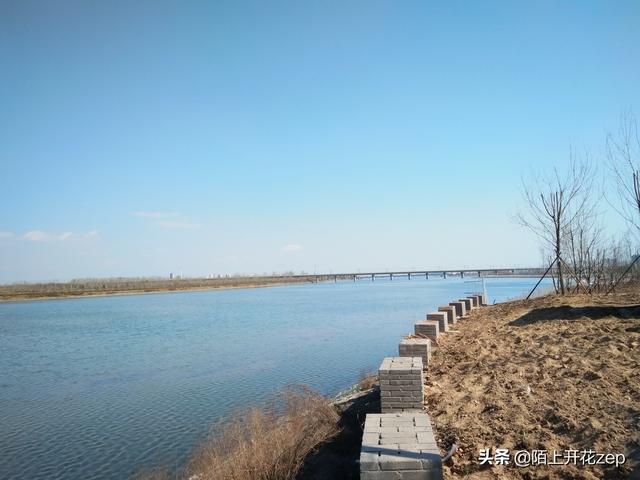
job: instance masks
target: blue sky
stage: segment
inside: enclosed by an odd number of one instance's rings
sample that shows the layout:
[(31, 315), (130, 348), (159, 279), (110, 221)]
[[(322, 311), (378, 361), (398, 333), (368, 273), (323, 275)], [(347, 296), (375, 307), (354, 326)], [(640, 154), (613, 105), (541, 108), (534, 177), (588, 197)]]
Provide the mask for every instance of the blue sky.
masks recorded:
[[(640, 3), (636, 2), (195, 2), (2, 1), (0, 5), (0, 193), (0, 283), (95, 276), (244, 273), (296, 270), (318, 271), (505, 266), (541, 263), (536, 239), (512, 221), (520, 202), (520, 175), (566, 163), (570, 146), (588, 150), (600, 161), (606, 132), (616, 130), (622, 110), (640, 111)], [(606, 224), (613, 234), (620, 223), (611, 215)]]

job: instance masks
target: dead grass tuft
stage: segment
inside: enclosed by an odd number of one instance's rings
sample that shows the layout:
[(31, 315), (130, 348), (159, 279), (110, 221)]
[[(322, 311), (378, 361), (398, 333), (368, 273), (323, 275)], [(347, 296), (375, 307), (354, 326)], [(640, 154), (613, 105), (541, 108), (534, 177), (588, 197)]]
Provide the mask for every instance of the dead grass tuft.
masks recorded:
[(213, 436), (196, 450), (187, 465), (186, 478), (201, 480), (277, 480), (294, 479), (305, 459), (317, 446), (334, 436), (338, 431), (338, 414), (325, 398), (304, 387), (297, 387), (286, 390), (273, 405), (265, 409), (252, 409), (245, 415), (236, 415), (228, 422), (219, 435)]
[(365, 391), (371, 389), (376, 384), (377, 380), (377, 374), (362, 370), (360, 374), (359, 382), (358, 383), (358, 387), (360, 391)]

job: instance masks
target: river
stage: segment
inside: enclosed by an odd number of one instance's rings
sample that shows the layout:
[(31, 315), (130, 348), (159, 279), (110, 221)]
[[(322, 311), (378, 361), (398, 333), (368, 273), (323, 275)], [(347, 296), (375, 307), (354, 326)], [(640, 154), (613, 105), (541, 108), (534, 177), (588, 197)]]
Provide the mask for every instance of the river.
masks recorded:
[[(192, 447), (206, 435), (211, 425), (234, 411), (263, 401), (287, 384), (304, 383), (330, 396), (358, 381), (361, 372), (374, 371), (384, 356), (395, 355), (401, 335), (412, 331), (414, 322), (438, 306), (481, 289), (474, 279), (383, 279), (260, 288), (104, 297), (0, 304), (0, 479), (99, 479), (126, 478), (142, 467), (157, 465), (181, 466)], [(524, 295), (537, 281), (532, 278), (497, 278), (485, 280), (490, 303)]]

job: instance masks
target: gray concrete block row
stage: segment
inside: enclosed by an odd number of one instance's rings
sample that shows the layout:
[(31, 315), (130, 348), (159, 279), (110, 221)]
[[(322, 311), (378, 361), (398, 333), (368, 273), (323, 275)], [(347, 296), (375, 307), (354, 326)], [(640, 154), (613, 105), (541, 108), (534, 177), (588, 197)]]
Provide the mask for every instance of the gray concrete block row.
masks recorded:
[[(475, 295), (452, 302), (448, 305), (439, 307), (437, 312), (431, 312), (426, 315), (426, 320), (415, 322), (414, 329), (415, 334), (426, 338), (433, 342), (437, 342), (439, 335), (448, 331), (450, 326), (456, 323), (458, 318), (466, 317), (468, 312), (483, 305), (484, 298), (483, 295)], [(431, 345), (427, 346), (423, 345), (418, 348), (417, 346), (409, 346), (407, 340), (402, 338), (399, 348), (399, 354), (401, 357), (408, 356), (422, 356), (425, 367), (429, 363), (431, 355)]]
[(441, 457), (428, 416), (423, 412), (424, 394), (423, 390), (424, 378), (423, 367), (427, 366), (431, 358), (432, 342), (437, 342), (440, 333), (445, 332), (461, 318), (466, 317), (469, 311), (487, 305), (483, 294), (478, 294), (438, 307), (438, 311), (428, 313), (425, 320), (415, 322), (414, 332), (422, 338), (403, 337), (399, 345), (399, 357), (388, 357), (383, 360), (378, 372), (380, 386), (381, 414), (367, 414), (360, 458), (360, 480), (398, 480), (443, 479)]
[(403, 412), (405, 413), (375, 414), (367, 414), (364, 428), (360, 459), (360, 476), (361, 480), (401, 479), (405, 480), (414, 479), (442, 479), (442, 462), (428, 415), (423, 412)]

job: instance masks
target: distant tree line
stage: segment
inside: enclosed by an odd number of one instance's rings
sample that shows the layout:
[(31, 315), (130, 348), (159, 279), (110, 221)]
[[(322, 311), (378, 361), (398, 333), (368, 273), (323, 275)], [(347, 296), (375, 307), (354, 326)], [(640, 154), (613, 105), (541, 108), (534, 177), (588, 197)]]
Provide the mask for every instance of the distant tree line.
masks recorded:
[(261, 286), (290, 283), (302, 283), (315, 281), (315, 276), (311, 275), (304, 276), (296, 275), (292, 272), (287, 272), (279, 274), (257, 276), (241, 275), (212, 278), (179, 278), (169, 279), (160, 277), (88, 279), (77, 279), (67, 282), (27, 283), (17, 283), (9, 285), (0, 285), (0, 299), (23, 299), (45, 297), (57, 297), (107, 294), (157, 292), (217, 288), (229, 288)]

